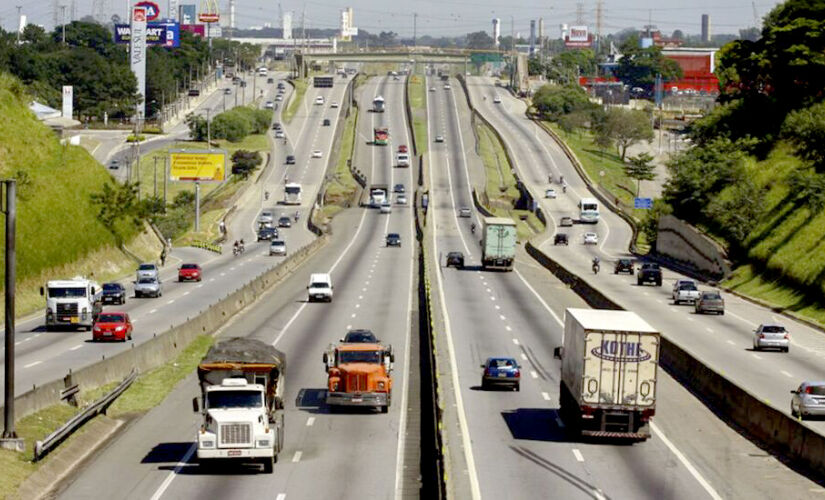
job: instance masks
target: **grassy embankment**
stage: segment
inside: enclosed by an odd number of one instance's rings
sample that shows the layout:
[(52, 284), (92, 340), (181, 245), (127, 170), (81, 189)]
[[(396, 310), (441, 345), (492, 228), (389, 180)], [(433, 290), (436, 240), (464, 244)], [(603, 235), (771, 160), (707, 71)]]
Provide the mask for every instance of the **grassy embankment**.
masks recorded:
[(288, 107), (283, 110), (281, 117), (284, 123), (290, 123), (296, 112), (302, 104), (308, 87), (309, 81), (308, 79), (296, 79), (292, 81), (294, 88), (294, 94), (290, 97)]
[(346, 120), (341, 141), (341, 146), (335, 169), (331, 178), (326, 184), (326, 188), (324, 192), (324, 206), (319, 215), (323, 221), (330, 219), (336, 214), (347, 207), (358, 187), (357, 183), (351, 173), (348, 163), (352, 158), (355, 142), (355, 132), (357, 128), (357, 119), (358, 113), (357, 108), (353, 108), (349, 116)]
[(420, 75), (414, 75), (410, 77), (409, 84), (408, 98), (410, 102), (410, 108), (412, 112), (413, 130), (416, 140), (417, 154), (422, 155), (426, 153), (428, 149), (428, 137), (426, 107), (426, 95), (427, 91), (424, 77)]
[[(105, 169), (82, 147), (61, 145), (53, 131), (39, 121), (28, 109), (28, 98), (18, 80), (0, 73), (0, 178), (18, 178), (17, 247), (17, 279), (16, 312), (19, 317), (44, 307), (38, 290), (47, 279), (65, 278), (80, 274), (94, 277), (101, 282), (130, 273), (136, 264), (134, 260), (118, 248), (115, 236), (97, 219), (97, 208), (92, 204), (91, 195), (99, 191), (110, 178)], [(159, 242), (138, 229), (122, 227), (127, 247), (142, 259), (149, 260), (156, 259), (160, 252)], [(0, 240), (5, 239), (4, 224), (0, 228)], [(3, 284), (4, 268), (0, 268), (0, 284)]]
[[(488, 200), (487, 208), (498, 217), (510, 217), (517, 222), (517, 232), (519, 241), (525, 241), (535, 234), (543, 230), (543, 225), (532, 212), (525, 210), (517, 210), (513, 208), (520, 195), (516, 185), (516, 180), (514, 176), (504, 148), (493, 131), (479, 119), (476, 123), (476, 130), (479, 143), (477, 147), (485, 168), (486, 180), (484, 196)], [(526, 216), (526, 220), (521, 219)]]
[[(160, 404), (178, 383), (194, 371), (197, 365), (213, 342), (213, 336), (202, 335), (194, 340), (178, 357), (162, 366), (140, 376), (112, 405), (107, 412), (107, 417), (95, 418), (111, 418), (128, 417), (143, 413)], [(47, 408), (19, 420), (16, 424), (18, 435), (26, 440), (26, 452), (21, 454), (5, 450), (0, 450), (0, 468), (3, 472), (0, 476), (0, 498), (6, 498), (13, 494), (25, 479), (54, 456), (54, 451), (42, 461), (38, 463), (31, 462), (35, 440), (41, 439), (75, 415), (78, 409), (65, 404), (58, 404)], [(80, 394), (81, 406), (97, 399), (118, 384), (115, 383)], [(64, 447), (85, 431), (81, 429), (78, 433), (65, 441), (59, 447)]]
[[(636, 220), (641, 221), (646, 215), (647, 210), (628, 208), (633, 207), (636, 181), (627, 177), (619, 154), (613, 150), (601, 150), (593, 144), (593, 137), (591, 133), (581, 129), (569, 134), (564, 133), (554, 122), (544, 122), (556, 132), (573, 151), (592, 181), (606, 190), (624, 206), (627, 212), (633, 216)], [(643, 233), (639, 232), (637, 243), (641, 252), (647, 252), (648, 245)]]
[[(175, 245), (186, 245), (196, 241), (210, 242), (219, 237), (218, 222), (229, 207), (224, 206), (224, 202), (230, 198), (243, 186), (243, 179), (231, 176), (226, 183), (201, 182), (200, 186), (201, 200), (201, 231), (194, 232), (194, 213), (187, 231), (174, 238)], [(206, 142), (195, 142), (190, 141), (176, 143), (166, 148), (159, 149), (141, 158), (139, 173), (134, 171), (135, 176), (140, 178), (141, 197), (163, 196), (164, 160), (168, 155), (170, 149), (208, 149)], [(266, 134), (247, 135), (241, 142), (234, 143), (224, 140), (213, 140), (213, 147), (226, 150), (229, 158), (237, 150), (242, 149), (260, 152), (264, 163), (269, 146)], [(195, 187), (193, 182), (169, 182), (167, 188), (167, 199), (170, 204), (179, 193), (188, 191), (194, 193)], [(231, 161), (227, 160), (227, 175), (231, 167)], [(257, 171), (250, 176), (250, 181), (260, 172)]]

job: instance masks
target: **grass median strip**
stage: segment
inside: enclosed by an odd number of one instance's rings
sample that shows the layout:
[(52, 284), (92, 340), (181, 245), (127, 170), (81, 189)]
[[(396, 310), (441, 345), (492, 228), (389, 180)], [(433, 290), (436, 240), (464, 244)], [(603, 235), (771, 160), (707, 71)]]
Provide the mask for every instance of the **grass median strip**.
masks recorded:
[(320, 213), (324, 221), (330, 219), (336, 214), (348, 206), (352, 197), (357, 190), (358, 186), (350, 170), (350, 164), (354, 150), (358, 111), (357, 108), (353, 108), (346, 120), (341, 141), (341, 147), (335, 170), (326, 184), (324, 195), (324, 206)]
[(413, 116), (413, 130), (416, 140), (417, 154), (422, 155), (427, 152), (428, 144), (428, 137), (426, 117), (426, 91), (424, 78), (419, 75), (412, 75), (409, 80), (409, 85), (408, 98), (410, 101), (410, 106)]
[(513, 218), (517, 224), (517, 232), (519, 241), (525, 241), (535, 234), (543, 231), (543, 225), (533, 213), (527, 210), (516, 210), (514, 206), (520, 195), (516, 185), (516, 179), (513, 173), (504, 148), (493, 131), (480, 120), (476, 124), (477, 135), (479, 142), (479, 154), (484, 164), (486, 177), (485, 189), (480, 201), (496, 216)]
[(290, 123), (302, 102), (308, 86), (308, 79), (296, 79), (291, 81), (294, 86), (294, 95), (291, 96), (287, 109), (283, 110), (282, 119), (285, 123)]

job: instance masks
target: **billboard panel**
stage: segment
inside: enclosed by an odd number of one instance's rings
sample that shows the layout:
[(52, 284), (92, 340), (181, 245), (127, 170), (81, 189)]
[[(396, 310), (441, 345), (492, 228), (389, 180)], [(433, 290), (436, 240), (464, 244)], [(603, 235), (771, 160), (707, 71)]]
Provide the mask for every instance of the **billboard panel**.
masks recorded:
[(170, 150), (170, 179), (174, 181), (214, 181), (221, 182), (225, 180), (226, 152), (222, 150)]
[(204, 39), (206, 35), (205, 25), (201, 24), (181, 24), (180, 27), (181, 31), (185, 31), (190, 32), (197, 36), (199, 36)]
[(146, 84), (146, 32), (147, 28), (146, 13), (146, 9), (139, 7), (134, 7), (132, 10), (130, 46), (130, 67), (137, 81), (139, 98), (137, 108), (137, 119), (139, 120), (143, 118), (145, 114), (145, 106), (144, 101), (146, 94), (145, 88)]
[[(147, 23), (145, 35), (147, 45), (161, 45), (167, 47), (178, 47), (180, 44), (180, 25), (172, 20), (153, 23)], [(129, 44), (131, 40), (131, 26), (124, 24), (117, 24), (115, 27), (115, 43)]]
[(590, 47), (592, 44), (592, 37), (587, 26), (577, 25), (579, 26), (570, 26), (567, 36), (565, 38), (565, 46), (570, 48), (577, 47)]
[(141, 7), (145, 9), (146, 13), (146, 17), (147, 21), (152, 21), (157, 19), (160, 15), (160, 9), (158, 4), (154, 2), (150, 1), (142, 1), (135, 4), (135, 7)]
[(179, 20), (181, 25), (187, 25), (194, 24), (197, 19), (197, 6), (194, 4), (187, 4), (183, 5), (180, 5), (179, 9), (180, 11), (179, 16)]

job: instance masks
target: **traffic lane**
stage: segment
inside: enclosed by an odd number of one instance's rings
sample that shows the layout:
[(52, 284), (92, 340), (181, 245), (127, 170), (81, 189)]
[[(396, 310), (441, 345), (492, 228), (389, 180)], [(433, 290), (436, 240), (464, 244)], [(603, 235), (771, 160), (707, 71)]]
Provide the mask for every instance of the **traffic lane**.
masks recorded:
[[(156, 494), (174, 499), (173, 489), (167, 489), (185, 477), (195, 482), (208, 480), (209, 476), (199, 469), (193, 458), (180, 465), (180, 470), (175, 470), (192, 444), (201, 419), (191, 411), (191, 399), (199, 395), (196, 378), (192, 376), (183, 381), (163, 402), (124, 430), (107, 446), (90, 460), (61, 494), (61, 498), (149, 498)], [(236, 336), (245, 333), (274, 342), (283, 333), (285, 339), (289, 320), (299, 312), (305, 301), (308, 275), (312, 269), (329, 269), (345, 251), (352, 238), (332, 238), (329, 243), (307, 261), (298, 272), (290, 274), (283, 282), (264, 293), (260, 300), (232, 319), (222, 330), (223, 334)], [(288, 477), (291, 470), (292, 444), (300, 426), (286, 424), (285, 448), (273, 475), (268, 479), (282, 479)], [(355, 234), (363, 214), (351, 211), (343, 213), (333, 221), (336, 234)], [(323, 372), (320, 353), (298, 353), (287, 353), (288, 364), (297, 368), (307, 364)], [(293, 404), (294, 398), (285, 400), (287, 417), (300, 411)], [(252, 478), (241, 470), (230, 470), (227, 474), (238, 474), (247, 480)], [(287, 377), (287, 391), (294, 382), (291, 372)], [(289, 329), (289, 335), (298, 335), (298, 329)], [(306, 363), (300, 363), (302, 356), (310, 356)], [(212, 478), (225, 480), (228, 476), (220, 475)], [(169, 482), (164, 489), (160, 489), (164, 482)], [(282, 346), (276, 342), (276, 347), (283, 350)]]

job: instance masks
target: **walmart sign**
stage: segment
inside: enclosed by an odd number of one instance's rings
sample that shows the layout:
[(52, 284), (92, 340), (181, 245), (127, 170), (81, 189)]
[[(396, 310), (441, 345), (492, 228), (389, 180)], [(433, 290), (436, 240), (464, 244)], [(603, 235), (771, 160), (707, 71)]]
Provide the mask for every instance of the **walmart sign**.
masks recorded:
[[(180, 43), (180, 24), (169, 19), (164, 21), (147, 23), (146, 38), (147, 45), (160, 45), (166, 47), (179, 47)], [(115, 24), (115, 42), (121, 44), (126, 44), (130, 43), (131, 37), (131, 27), (127, 24)]]

